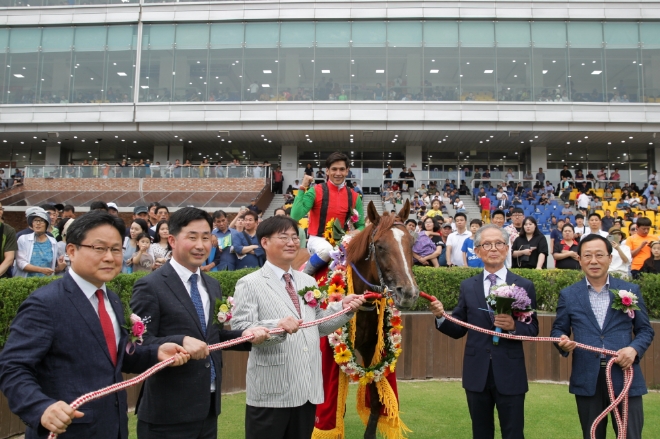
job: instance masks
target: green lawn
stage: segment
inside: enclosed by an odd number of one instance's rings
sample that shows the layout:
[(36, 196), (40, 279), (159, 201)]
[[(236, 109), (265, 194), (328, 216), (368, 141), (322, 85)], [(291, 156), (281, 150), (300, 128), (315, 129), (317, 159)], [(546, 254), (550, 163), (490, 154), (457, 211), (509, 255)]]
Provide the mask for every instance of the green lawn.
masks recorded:
[[(460, 382), (428, 381), (423, 382), (419, 381), (413, 382), (399, 381), (399, 389), (403, 420), (413, 431), (408, 437), (418, 439), (436, 439), (440, 437), (450, 437), (454, 439), (471, 439), (471, 424), (463, 390)], [(553, 439), (580, 438), (581, 434), (574, 399), (565, 385), (530, 383), (530, 390), (526, 398), (526, 437), (533, 438)], [(236, 439), (244, 437), (244, 425), (245, 393), (223, 396), (223, 411), (219, 420), (219, 439)], [(660, 438), (660, 393), (652, 393), (644, 396), (645, 416), (644, 438)], [(355, 394), (357, 387), (351, 384), (346, 423), (346, 435), (347, 439), (362, 438), (363, 428), (355, 410)], [(130, 415), (130, 438), (136, 438), (135, 432), (136, 416)], [(610, 425), (607, 438), (615, 438)], [(498, 432), (495, 438), (501, 438)]]

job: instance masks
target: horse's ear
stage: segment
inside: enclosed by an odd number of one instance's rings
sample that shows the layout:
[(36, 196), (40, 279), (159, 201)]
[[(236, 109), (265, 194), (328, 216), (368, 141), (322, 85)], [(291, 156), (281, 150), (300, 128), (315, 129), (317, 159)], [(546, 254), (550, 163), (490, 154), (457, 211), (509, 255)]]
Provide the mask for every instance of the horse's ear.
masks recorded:
[(398, 216), (402, 222), (405, 222), (408, 218), (410, 214), (410, 203), (409, 199), (406, 199), (406, 201), (403, 206), (401, 210), (399, 211)]
[(367, 215), (369, 220), (372, 224), (376, 225), (378, 224), (380, 220), (380, 216), (372, 200), (371, 202), (370, 200), (367, 211)]

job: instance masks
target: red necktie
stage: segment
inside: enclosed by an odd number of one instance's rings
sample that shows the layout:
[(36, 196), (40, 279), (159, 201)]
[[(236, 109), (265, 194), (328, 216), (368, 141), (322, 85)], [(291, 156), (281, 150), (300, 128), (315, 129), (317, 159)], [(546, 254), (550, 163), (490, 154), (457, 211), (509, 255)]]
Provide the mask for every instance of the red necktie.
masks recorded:
[(103, 290), (100, 289), (95, 292), (98, 299), (98, 312), (102, 329), (107, 345), (113, 365), (116, 366), (117, 362), (117, 348), (114, 327), (105, 306)]
[(286, 289), (297, 311), (299, 316), (301, 316), (301, 312), (300, 308), (299, 299), (292, 282), (291, 275), (285, 272), (284, 277), (286, 284)]

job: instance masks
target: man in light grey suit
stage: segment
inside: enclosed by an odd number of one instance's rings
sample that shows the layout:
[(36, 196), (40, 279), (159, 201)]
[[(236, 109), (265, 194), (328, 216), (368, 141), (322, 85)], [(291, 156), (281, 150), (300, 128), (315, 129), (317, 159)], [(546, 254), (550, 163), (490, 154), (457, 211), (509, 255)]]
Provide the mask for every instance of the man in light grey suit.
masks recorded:
[(243, 330), (257, 326), (270, 328), (283, 327), (287, 334), (272, 337), (259, 346), (253, 346), (248, 362), (247, 379), (246, 439), (310, 439), (314, 428), (315, 406), (324, 401), (319, 337), (327, 335), (347, 322), (353, 315), (353, 311), (320, 325), (299, 330), (299, 325), (337, 312), (346, 307), (355, 310), (365, 302), (361, 295), (347, 295), (341, 303), (333, 303), (325, 310), (307, 305), (296, 292), (302, 289), (316, 285), (314, 278), (292, 269), (291, 264), (295, 258), (300, 245), (297, 223), (289, 217), (275, 216), (264, 221), (258, 226), (257, 236), (268, 260), (261, 269), (239, 280), (234, 292), (235, 304), (232, 329)]

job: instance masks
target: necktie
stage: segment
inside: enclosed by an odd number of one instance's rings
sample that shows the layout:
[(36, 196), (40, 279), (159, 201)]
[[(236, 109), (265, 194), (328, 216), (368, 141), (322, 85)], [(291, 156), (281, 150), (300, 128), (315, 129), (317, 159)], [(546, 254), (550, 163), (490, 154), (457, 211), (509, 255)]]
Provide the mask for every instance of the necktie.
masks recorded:
[[(497, 275), (495, 274), (489, 274), (487, 277), (491, 284), (491, 287), (495, 286), (497, 281)], [(494, 323), (494, 314), (493, 312), (489, 313), (492, 323)], [(489, 304), (489, 308), (491, 308)]]
[(293, 285), (290, 273), (284, 273), (285, 284), (285, 288), (291, 299), (296, 309), (299, 316), (301, 316), (301, 312), (300, 307), (298, 296)]
[(113, 365), (116, 366), (117, 362), (117, 347), (115, 333), (113, 325), (105, 306), (103, 289), (97, 289), (96, 294), (98, 301), (98, 313), (103, 333)]
[[(200, 293), (198, 289), (197, 280), (198, 274), (192, 274), (189, 279), (191, 286), (190, 290), (191, 298), (201, 324), (202, 331), (206, 336), (207, 329), (203, 303), (201, 297)], [(211, 383), (215, 383), (216, 374), (213, 359), (211, 356), (209, 356), (211, 372)]]

